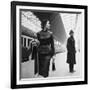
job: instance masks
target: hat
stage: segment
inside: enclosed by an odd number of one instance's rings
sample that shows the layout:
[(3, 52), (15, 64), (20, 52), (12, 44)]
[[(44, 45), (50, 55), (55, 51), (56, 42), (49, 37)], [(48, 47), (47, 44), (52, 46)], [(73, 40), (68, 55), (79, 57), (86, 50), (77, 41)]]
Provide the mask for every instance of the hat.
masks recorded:
[(75, 33), (72, 31), (74, 30), (70, 30), (70, 33), (69, 34)]

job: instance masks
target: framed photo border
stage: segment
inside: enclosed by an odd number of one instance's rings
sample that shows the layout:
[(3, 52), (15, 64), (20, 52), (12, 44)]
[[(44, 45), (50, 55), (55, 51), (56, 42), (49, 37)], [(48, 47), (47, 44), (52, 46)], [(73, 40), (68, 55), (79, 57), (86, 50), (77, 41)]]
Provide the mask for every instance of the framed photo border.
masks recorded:
[[(88, 25), (88, 20), (87, 22), (88, 18), (88, 6), (82, 5), (78, 5), (60, 4), (44, 3), (40, 3), (30, 2), (26, 2), (12, 1), (11, 4), (11, 36), (10, 40), (11, 40), (10, 44), (10, 48), (11, 62), (11, 87), (12, 89), (19, 88), (30, 88), (35, 87), (33, 88), (38, 87), (44, 87), (57, 86), (61, 86), (72, 85), (76, 85), (87, 84), (88, 82), (88, 59), (87, 61), (88, 53), (88, 33), (87, 35), (88, 31), (88, 27), (87, 29)], [(84, 63), (85, 67), (84, 68), (84, 72), (85, 70), (84, 75), (84, 81), (80, 81), (66, 82), (59, 82), (51, 83), (35, 84), (29, 84), (17, 85), (16, 82), (16, 72), (17, 74), (16, 67), (16, 6), (35, 6), (44, 7), (48, 7), (63, 8), (70, 8), (79, 9), (83, 9), (85, 10), (84, 15), (85, 22), (84, 23), (85, 27), (84, 28), (84, 36), (85, 34), (84, 42), (85, 46), (84, 44), (84, 51), (85, 49), (84, 56), (85, 54)]]

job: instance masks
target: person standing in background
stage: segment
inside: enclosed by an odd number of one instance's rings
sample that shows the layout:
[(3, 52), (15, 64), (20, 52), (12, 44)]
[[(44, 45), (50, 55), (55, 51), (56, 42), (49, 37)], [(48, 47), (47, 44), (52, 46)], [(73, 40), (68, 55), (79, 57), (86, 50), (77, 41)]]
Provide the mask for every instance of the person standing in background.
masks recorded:
[(72, 29), (69, 34), (70, 34), (70, 36), (67, 41), (67, 62), (69, 65), (69, 69), (70, 73), (76, 72), (74, 70), (74, 64), (76, 64), (76, 60), (75, 56), (76, 52), (75, 46), (74, 33)]
[(38, 47), (40, 43), (39, 42), (37, 39), (33, 39), (35, 40), (32, 40), (31, 45), (32, 51), (31, 49), (32, 53), (31, 56), (31, 60), (34, 60), (34, 76), (37, 72), (37, 69), (38, 65), (37, 67), (38, 63)]

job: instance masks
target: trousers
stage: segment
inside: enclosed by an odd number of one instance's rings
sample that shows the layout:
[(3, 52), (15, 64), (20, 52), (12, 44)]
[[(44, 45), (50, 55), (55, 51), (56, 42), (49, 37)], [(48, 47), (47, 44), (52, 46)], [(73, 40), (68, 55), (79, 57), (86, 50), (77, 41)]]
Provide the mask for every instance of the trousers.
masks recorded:
[(69, 71), (71, 72), (75, 71), (73, 70), (74, 68), (74, 64), (69, 64)]

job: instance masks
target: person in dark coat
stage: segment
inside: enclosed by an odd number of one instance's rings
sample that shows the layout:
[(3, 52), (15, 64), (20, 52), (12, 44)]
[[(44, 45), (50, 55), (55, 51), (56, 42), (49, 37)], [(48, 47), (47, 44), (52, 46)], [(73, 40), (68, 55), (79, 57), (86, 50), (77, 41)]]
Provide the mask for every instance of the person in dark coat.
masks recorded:
[(29, 56), (31, 52), (31, 49), (24, 46), (22, 46), (22, 62), (30, 61), (29, 60)]
[(69, 70), (72, 74), (74, 71), (74, 64), (76, 64), (75, 53), (76, 55), (75, 45), (75, 41), (73, 36), (74, 34), (75, 33), (71, 30), (69, 34), (70, 34), (70, 36), (67, 41), (67, 62), (69, 65)]
[(35, 39), (31, 41), (31, 45), (32, 51), (31, 60), (35, 60), (34, 65), (34, 74), (36, 74), (38, 70), (37, 66), (38, 68), (38, 51), (39, 41), (36, 39)]
[(54, 45), (53, 35), (52, 34), (49, 30), (50, 29), (48, 25), (49, 25), (49, 21), (47, 21), (44, 28), (43, 27), (43, 31), (42, 29), (41, 31), (37, 33), (37, 37), (40, 43), (39, 47), (38, 48), (38, 65), (39, 63), (38, 67), (38, 71), (37, 71), (39, 75), (43, 76), (44, 77), (48, 77), (49, 73), (49, 71), (50, 61), (55, 52)]

